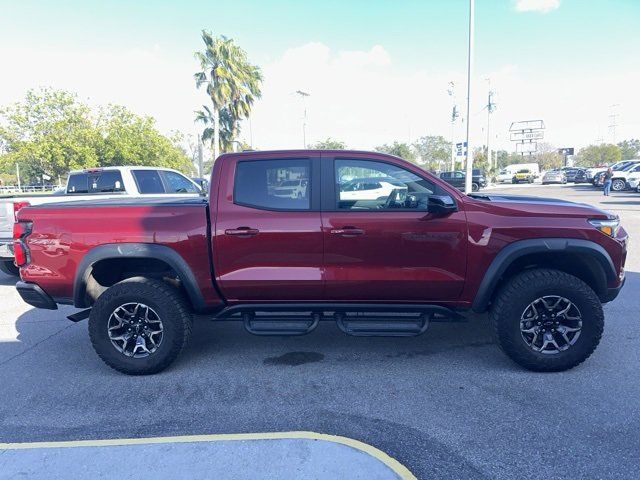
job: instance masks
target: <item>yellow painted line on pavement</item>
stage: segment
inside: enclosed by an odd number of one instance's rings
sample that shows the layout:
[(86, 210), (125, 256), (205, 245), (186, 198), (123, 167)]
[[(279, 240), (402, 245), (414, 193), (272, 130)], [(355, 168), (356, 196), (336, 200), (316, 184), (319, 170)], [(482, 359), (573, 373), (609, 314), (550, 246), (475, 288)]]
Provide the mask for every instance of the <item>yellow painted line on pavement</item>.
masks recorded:
[(361, 441), (342, 436), (324, 434), (308, 431), (294, 431), (292, 432), (252, 433), (230, 434), (192, 435), (183, 436), (113, 439), (45, 442), (10, 443), (0, 443), (0, 450), (11, 450), (51, 448), (95, 447), (156, 444), (206, 442), (266, 440), (297, 439), (318, 440), (340, 444), (354, 448), (375, 458), (387, 466), (403, 480), (417, 480), (408, 468), (395, 459), (379, 449)]

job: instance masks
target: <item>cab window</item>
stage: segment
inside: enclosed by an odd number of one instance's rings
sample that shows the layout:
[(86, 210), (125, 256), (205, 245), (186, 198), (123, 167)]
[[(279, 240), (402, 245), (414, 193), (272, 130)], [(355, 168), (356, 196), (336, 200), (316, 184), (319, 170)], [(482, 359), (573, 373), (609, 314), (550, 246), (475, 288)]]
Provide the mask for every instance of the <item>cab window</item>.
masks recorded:
[(340, 160), (335, 160), (336, 210), (400, 210), (404, 209), (413, 210), (427, 210), (428, 197), (434, 193), (436, 189), (434, 184), (401, 167), (391, 164), (371, 160)]

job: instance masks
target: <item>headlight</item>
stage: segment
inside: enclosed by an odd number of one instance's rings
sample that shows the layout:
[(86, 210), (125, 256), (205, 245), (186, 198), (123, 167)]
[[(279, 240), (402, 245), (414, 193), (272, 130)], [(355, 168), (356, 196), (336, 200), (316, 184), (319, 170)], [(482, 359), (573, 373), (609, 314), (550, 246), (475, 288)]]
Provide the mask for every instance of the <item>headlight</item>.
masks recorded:
[(615, 237), (617, 233), (620, 226), (620, 221), (618, 217), (614, 219), (601, 220), (599, 219), (588, 219), (589, 223), (603, 233), (611, 237)]

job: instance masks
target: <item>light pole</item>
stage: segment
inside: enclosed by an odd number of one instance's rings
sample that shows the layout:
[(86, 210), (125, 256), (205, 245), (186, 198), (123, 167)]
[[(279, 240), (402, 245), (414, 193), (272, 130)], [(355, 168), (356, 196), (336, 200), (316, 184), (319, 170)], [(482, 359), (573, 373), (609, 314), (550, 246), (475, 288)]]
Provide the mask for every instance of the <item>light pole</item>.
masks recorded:
[(452, 100), (451, 126), (451, 171), (455, 171), (455, 158), (456, 154), (455, 143), (455, 122), (458, 117), (458, 112), (456, 103), (455, 92), (455, 85), (452, 80), (449, 84), (449, 88), (447, 91)]
[(304, 111), (303, 116), (302, 133), (303, 131), (303, 149), (307, 149), (306, 138), (306, 127), (307, 117), (306, 102), (306, 98), (310, 96), (310, 94), (306, 92), (299, 90), (298, 89), (295, 93), (301, 97), (303, 104)]
[(472, 190), (473, 156), (472, 146), (470, 140), (470, 135), (471, 113), (470, 109), (471, 99), (471, 87), (473, 67), (474, 28), (474, 0), (469, 0), (469, 13), (468, 48), (467, 83), (467, 92), (466, 141), (467, 145), (465, 185), (465, 193), (469, 194)]

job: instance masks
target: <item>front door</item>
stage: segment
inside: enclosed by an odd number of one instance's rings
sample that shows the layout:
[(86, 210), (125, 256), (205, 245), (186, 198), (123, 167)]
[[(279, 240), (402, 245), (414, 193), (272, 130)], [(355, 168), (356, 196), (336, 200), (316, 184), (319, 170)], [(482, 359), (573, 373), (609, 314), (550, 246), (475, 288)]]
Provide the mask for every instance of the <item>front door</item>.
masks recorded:
[(241, 157), (223, 162), (216, 214), (212, 219), (215, 230), (213, 241), (213, 254), (215, 275), (224, 297), (230, 301), (317, 301), (323, 298), (322, 260), (323, 251), (319, 201), (319, 159), (301, 156), (292, 157), (267, 153), (262, 155), (254, 153), (249, 161)]
[[(428, 196), (434, 194), (448, 194), (417, 169), (409, 170), (397, 164), (391, 159), (378, 159), (355, 154), (350, 158), (323, 158), (323, 206), (322, 219), (325, 248), (325, 287), (327, 300), (335, 301), (408, 302), (435, 300), (444, 301), (457, 299), (462, 291), (466, 270), (466, 221), (464, 212), (456, 212), (444, 217), (437, 217), (427, 211)], [(357, 186), (370, 185), (369, 189)]]

